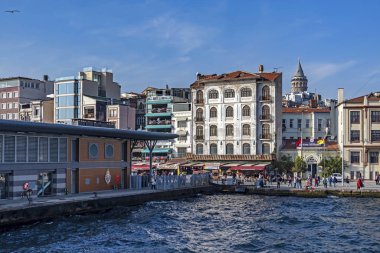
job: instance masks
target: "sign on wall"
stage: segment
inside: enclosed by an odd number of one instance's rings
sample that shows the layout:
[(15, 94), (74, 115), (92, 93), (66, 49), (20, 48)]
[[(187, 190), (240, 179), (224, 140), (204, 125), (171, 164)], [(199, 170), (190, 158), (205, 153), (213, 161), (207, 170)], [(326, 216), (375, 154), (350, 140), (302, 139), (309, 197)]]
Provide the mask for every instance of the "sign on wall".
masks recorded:
[(105, 180), (106, 184), (109, 184), (111, 181), (111, 175), (109, 169), (107, 169), (105, 176)]

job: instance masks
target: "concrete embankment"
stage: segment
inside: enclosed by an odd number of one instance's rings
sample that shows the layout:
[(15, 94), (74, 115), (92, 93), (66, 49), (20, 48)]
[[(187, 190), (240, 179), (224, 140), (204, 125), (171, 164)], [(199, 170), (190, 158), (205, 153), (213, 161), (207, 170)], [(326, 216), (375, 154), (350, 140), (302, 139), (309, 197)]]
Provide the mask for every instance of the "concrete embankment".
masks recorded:
[(31, 204), (21, 203), (17, 205), (8, 205), (4, 202), (0, 209), (0, 231), (4, 231), (11, 228), (40, 221), (44, 221), (59, 217), (79, 214), (103, 212), (111, 209), (117, 206), (133, 206), (142, 204), (151, 201), (158, 201), (173, 200), (188, 197), (192, 197), (198, 194), (212, 194), (220, 190), (219, 187), (211, 186), (204, 186), (206, 187), (189, 188), (161, 191), (147, 191), (131, 192), (125, 191), (125, 195), (121, 192), (116, 192), (113, 194), (105, 194), (101, 193), (77, 197), (63, 196), (59, 198), (55, 198), (43, 200), (35, 199)]
[(308, 190), (290, 189), (263, 188), (259, 188), (239, 186), (240, 187), (234, 186), (221, 186), (221, 192), (228, 193), (240, 193), (256, 195), (277, 196), (287, 196), (285, 197), (292, 196), (296, 197), (317, 198), (323, 198), (331, 196), (344, 197), (357, 197), (376, 198), (380, 198), (380, 191), (376, 190), (349, 190), (351, 189), (343, 190), (333, 190), (327, 189), (329, 190), (320, 189), (312, 191)]

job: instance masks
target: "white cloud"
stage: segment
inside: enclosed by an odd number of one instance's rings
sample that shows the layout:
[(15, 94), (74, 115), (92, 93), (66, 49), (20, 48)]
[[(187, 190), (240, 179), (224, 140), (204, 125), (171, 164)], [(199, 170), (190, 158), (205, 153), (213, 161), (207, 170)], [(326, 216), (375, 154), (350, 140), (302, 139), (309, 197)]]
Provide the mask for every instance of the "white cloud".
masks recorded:
[(308, 76), (311, 76), (307, 79), (313, 80), (313, 82), (317, 82), (326, 78), (334, 75), (355, 65), (357, 61), (351, 60), (349, 60), (349, 61), (341, 63), (315, 63), (305, 64), (305, 67), (308, 71)]

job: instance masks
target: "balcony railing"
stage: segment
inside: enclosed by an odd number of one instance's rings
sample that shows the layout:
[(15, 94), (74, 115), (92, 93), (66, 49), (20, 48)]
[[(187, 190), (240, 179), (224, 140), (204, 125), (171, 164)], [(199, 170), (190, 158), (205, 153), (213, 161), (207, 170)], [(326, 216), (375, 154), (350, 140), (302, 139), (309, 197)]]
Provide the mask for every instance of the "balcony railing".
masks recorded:
[(261, 101), (269, 101), (267, 102), (272, 101), (272, 96), (271, 95), (268, 95), (264, 96), (260, 96), (259, 99)]
[(195, 122), (203, 122), (204, 120), (204, 118), (202, 117), (196, 117), (195, 120)]
[(260, 115), (260, 120), (266, 121), (264, 120), (268, 121), (272, 120), (272, 115), (267, 114), (269, 115), (265, 114), (264, 115)]
[(169, 120), (150, 120), (149, 122), (148, 120), (148, 125), (171, 125), (171, 121)]
[(202, 99), (195, 99), (195, 104), (204, 104), (204, 100)]
[(204, 136), (202, 135), (196, 135), (195, 138), (195, 140), (204, 140)]
[(169, 108), (152, 108), (151, 110), (147, 110), (147, 113), (168, 113), (173, 111)]
[(95, 116), (95, 114), (93, 113), (86, 113), (88, 114), (84, 114), (84, 118), (94, 118)]
[(262, 134), (260, 135), (260, 139), (268, 140), (272, 139), (272, 134), (268, 133), (266, 134)]

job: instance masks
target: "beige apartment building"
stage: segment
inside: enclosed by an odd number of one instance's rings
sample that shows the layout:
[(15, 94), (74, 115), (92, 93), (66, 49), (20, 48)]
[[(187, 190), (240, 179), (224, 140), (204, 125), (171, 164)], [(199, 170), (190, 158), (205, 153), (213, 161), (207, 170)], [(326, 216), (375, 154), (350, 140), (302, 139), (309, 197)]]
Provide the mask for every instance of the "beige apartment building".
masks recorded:
[(380, 92), (376, 92), (366, 95), (346, 100), (344, 100), (344, 91), (341, 87), (338, 91), (338, 103), (337, 107), (338, 119), (338, 140), (340, 148), (343, 152), (343, 158), (346, 164), (344, 171), (344, 177), (348, 176), (352, 179), (356, 179), (361, 176), (370, 180), (374, 179), (380, 172), (379, 160), (380, 142)]

